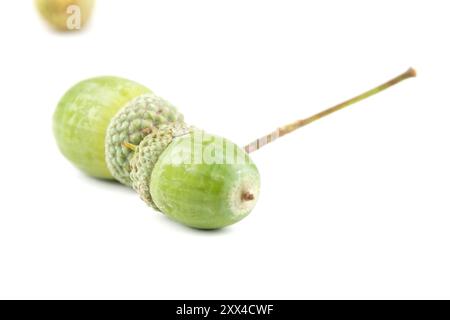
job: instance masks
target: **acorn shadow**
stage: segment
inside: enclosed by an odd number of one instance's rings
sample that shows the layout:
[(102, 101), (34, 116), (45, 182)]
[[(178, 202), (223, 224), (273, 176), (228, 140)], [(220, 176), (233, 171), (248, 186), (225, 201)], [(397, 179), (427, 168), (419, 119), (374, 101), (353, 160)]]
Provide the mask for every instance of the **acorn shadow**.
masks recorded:
[(171, 219), (167, 216), (159, 212), (157, 212), (157, 219), (163, 223), (168, 224), (170, 224), (171, 227), (183, 232), (188, 232), (192, 234), (204, 234), (210, 236), (220, 236), (230, 234), (232, 230), (230, 228), (212, 229), (200, 229), (187, 226), (180, 223), (176, 221)]
[[(171, 227), (180, 231), (187, 232), (194, 234), (205, 234), (209, 236), (220, 236), (229, 234), (232, 230), (230, 228), (212, 229), (202, 229), (190, 227), (182, 224), (176, 221), (171, 219), (163, 213), (159, 212), (154, 212), (157, 219), (163, 223), (170, 224)], [(94, 177), (81, 173), (80, 174), (81, 178), (83, 179), (92, 181), (99, 185), (103, 189), (108, 188), (111, 190), (123, 190), (130, 193), (136, 195), (136, 200), (140, 201), (138, 194), (132, 188), (120, 183), (116, 180), (103, 179)], [(154, 209), (148, 207), (149, 211), (154, 211)]]

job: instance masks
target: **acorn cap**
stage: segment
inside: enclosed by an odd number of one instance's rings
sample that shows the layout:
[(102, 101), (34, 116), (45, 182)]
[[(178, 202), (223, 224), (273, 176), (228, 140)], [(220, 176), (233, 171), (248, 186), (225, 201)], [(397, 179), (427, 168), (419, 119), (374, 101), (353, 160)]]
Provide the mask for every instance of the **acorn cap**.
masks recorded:
[[(136, 148), (130, 162), (131, 171), (130, 174), (130, 179), (132, 182), (132, 186), (135, 190), (146, 203), (158, 211), (160, 211), (153, 201), (150, 191), (150, 182), (153, 169), (160, 156), (176, 137), (180, 137), (189, 133), (193, 130), (193, 128), (181, 122), (162, 125), (157, 129), (146, 135)], [(128, 144), (128, 149), (130, 150), (134, 148)]]
[(124, 143), (139, 145), (146, 136), (155, 132), (164, 124), (183, 122), (183, 115), (177, 111), (175, 107), (165, 100), (151, 93), (137, 97), (120, 110), (111, 121), (106, 134), (106, 140), (105, 144), (106, 154), (106, 161), (108, 168), (115, 179), (126, 185), (131, 186), (132, 182), (130, 178), (130, 161), (134, 152), (125, 146)]

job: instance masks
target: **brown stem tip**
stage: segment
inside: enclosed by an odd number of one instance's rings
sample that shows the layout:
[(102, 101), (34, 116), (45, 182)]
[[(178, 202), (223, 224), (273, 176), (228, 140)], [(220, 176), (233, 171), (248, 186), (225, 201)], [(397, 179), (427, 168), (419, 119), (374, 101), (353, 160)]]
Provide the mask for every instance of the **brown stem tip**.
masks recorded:
[(242, 200), (245, 201), (251, 201), (255, 199), (254, 195), (252, 193), (248, 192), (244, 192), (241, 197)]
[(411, 67), (411, 69), (410, 67), (406, 73), (410, 76), (408, 77), (416, 77), (417, 75), (417, 73), (415, 69)]

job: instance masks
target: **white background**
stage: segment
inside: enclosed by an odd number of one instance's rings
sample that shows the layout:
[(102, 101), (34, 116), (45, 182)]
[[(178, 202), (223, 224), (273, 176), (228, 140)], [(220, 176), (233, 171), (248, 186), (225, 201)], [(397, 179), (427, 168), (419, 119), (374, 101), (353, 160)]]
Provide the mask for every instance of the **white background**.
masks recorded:
[[(9, 1), (1, 6), (0, 29), (1, 146), (0, 151), (0, 298), (236, 298), (344, 298), (450, 298), (450, 219), (449, 82), (450, 62), (448, 1), (370, 1), (154, 0), (99, 0), (89, 28), (76, 35), (53, 33), (40, 19), (31, 1)], [(309, 115), (379, 84), (412, 66), (417, 69), (419, 76), (347, 110), (300, 130), (252, 155), (262, 175), (262, 195), (256, 208), (247, 219), (223, 231), (203, 232), (183, 227), (146, 207), (131, 189), (85, 177), (60, 155), (52, 136), (51, 117), (59, 98), (76, 82), (97, 75), (117, 75), (141, 82), (179, 107), (189, 122), (242, 145), (284, 123)]]

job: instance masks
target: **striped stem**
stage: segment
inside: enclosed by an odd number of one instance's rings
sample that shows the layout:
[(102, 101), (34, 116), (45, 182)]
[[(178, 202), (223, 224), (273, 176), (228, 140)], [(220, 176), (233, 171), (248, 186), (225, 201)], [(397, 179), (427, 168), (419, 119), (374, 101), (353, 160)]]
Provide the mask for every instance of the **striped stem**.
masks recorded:
[(409, 78), (416, 76), (416, 72), (412, 67), (405, 72), (398, 76), (378, 86), (355, 97), (330, 108), (327, 109), (307, 118), (299, 120), (283, 126), (270, 133), (252, 142), (243, 148), (248, 154), (255, 151), (283, 136), (309, 124), (326, 116), (349, 106), (363, 100), (399, 83), (400, 82)]

